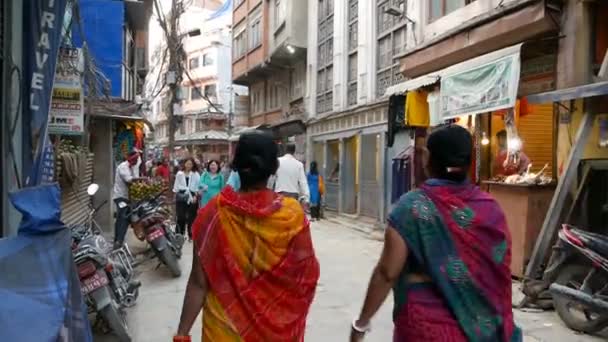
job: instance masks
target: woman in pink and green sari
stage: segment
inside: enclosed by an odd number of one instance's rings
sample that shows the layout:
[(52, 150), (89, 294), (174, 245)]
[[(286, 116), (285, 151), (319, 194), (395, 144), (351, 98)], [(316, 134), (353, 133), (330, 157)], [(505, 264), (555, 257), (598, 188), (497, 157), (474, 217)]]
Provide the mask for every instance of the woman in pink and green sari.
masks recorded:
[(394, 293), (395, 305), (393, 314), (395, 342), (429, 341), (438, 342), (517, 342), (522, 340), (521, 331), (514, 324), (511, 303), (511, 279), (510, 274), (511, 240), (502, 209), (489, 195), (467, 181), (467, 174), (473, 149), (471, 137), (467, 130), (459, 126), (449, 126), (432, 133), (427, 142), (429, 157), (427, 167), (431, 177), (419, 188), (403, 196), (389, 215), (383, 253), (372, 276), (361, 315), (352, 322), (351, 342), (361, 340), (369, 329), (371, 319), (392, 289)]

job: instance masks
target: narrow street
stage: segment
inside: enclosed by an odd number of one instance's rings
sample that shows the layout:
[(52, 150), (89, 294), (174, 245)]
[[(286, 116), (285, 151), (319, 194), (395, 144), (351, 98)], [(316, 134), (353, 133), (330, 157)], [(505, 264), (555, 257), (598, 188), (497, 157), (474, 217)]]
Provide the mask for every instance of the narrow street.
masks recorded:
[[(324, 221), (320, 223), (313, 223), (313, 235), (316, 251), (321, 264), (321, 276), (315, 300), (308, 321), (306, 341), (347, 341), (351, 320), (360, 308), (370, 273), (380, 253), (381, 243), (367, 238), (361, 233)], [(191, 261), (192, 251), (188, 248), (182, 261), (184, 273), (180, 279), (172, 279), (164, 267), (156, 269), (157, 261), (151, 261), (140, 266), (142, 286), (137, 305), (128, 311), (130, 328), (134, 342), (169, 342), (176, 330)], [(577, 334), (565, 327), (554, 312), (516, 312), (516, 321), (524, 330), (526, 342), (551, 341), (586, 342), (602, 341), (606, 339)], [(392, 298), (385, 303), (373, 323), (373, 329), (366, 341), (392, 341), (392, 324), (391, 320)], [(192, 331), (193, 341), (200, 341), (201, 325), (199, 321)], [(113, 341), (111, 336), (96, 338), (96, 342), (108, 342)], [(133, 250), (141, 250), (140, 246), (134, 245)]]

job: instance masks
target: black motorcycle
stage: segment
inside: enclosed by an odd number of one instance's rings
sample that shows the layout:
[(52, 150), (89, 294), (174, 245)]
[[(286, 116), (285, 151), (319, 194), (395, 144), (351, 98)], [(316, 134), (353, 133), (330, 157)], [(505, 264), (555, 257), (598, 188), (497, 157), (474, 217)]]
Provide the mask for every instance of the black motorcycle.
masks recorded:
[[(124, 308), (133, 306), (138, 296), (140, 283), (133, 279), (133, 256), (126, 245), (119, 249), (113, 251), (113, 245), (102, 236), (100, 228), (94, 220), (94, 215), (105, 203), (96, 208), (91, 207), (85, 223), (71, 227), (72, 237), (72, 251), (81, 284), (81, 289), (90, 313), (97, 313), (97, 315), (118, 338), (122, 342), (131, 341), (126, 319)], [(94, 195), (98, 188), (94, 183), (89, 189), (89, 195)]]
[(185, 241), (184, 237), (174, 231), (174, 224), (170, 221), (171, 214), (163, 207), (162, 192), (153, 198), (141, 201), (132, 206), (128, 215), (131, 225), (134, 229), (138, 238), (146, 240), (157, 258), (166, 266), (174, 277), (181, 277), (181, 269), (179, 261), (182, 255), (182, 248)]
[(544, 275), (544, 279), (552, 283), (549, 289), (552, 296), (554, 306), (560, 317), (570, 329), (587, 333), (596, 333), (608, 327), (608, 237), (602, 235), (581, 230), (569, 225), (563, 224), (548, 267)]

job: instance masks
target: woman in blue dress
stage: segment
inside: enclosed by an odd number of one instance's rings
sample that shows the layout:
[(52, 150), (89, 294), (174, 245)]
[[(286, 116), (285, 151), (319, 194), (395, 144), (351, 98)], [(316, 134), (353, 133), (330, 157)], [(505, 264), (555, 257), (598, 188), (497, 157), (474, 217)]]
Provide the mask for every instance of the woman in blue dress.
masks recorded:
[(311, 218), (314, 220), (320, 220), (321, 216), (321, 203), (322, 197), (324, 193), (324, 184), (322, 176), (318, 173), (318, 165), (316, 161), (312, 161), (310, 166), (310, 170), (307, 176), (307, 178), (310, 194), (310, 206)]
[(207, 171), (200, 177), (199, 190), (201, 191), (201, 195), (200, 208), (205, 207), (210, 200), (220, 193), (221, 189), (224, 187), (225, 183), (224, 179), (220, 172), (220, 165), (218, 161), (213, 160), (208, 163), (207, 167)]

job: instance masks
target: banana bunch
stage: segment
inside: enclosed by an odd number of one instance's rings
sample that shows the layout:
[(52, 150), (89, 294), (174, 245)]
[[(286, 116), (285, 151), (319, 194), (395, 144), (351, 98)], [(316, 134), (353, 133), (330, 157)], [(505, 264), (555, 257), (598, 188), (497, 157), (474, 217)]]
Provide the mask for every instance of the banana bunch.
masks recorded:
[(64, 153), (75, 153), (73, 154), (81, 153), (85, 153), (86, 151), (83, 147), (75, 144), (71, 140), (65, 139), (61, 139), (55, 146), (55, 151), (56, 155), (60, 155)]
[(147, 179), (132, 183), (129, 188), (129, 195), (131, 201), (136, 202), (146, 199), (152, 198), (157, 195), (165, 189), (163, 182), (150, 179)]

